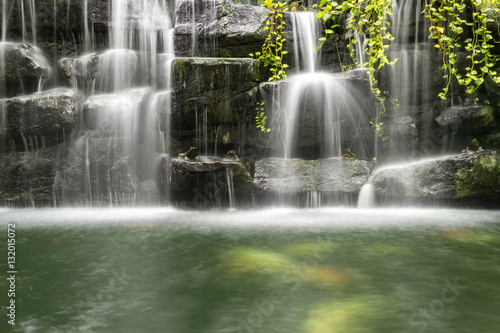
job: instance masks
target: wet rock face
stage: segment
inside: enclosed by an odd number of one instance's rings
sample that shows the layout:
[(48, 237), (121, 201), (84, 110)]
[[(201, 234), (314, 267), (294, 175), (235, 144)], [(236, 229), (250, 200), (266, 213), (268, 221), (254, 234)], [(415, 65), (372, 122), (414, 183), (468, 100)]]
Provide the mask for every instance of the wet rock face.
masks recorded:
[(495, 128), (496, 122), (493, 108), (491, 106), (479, 105), (472, 105), (466, 106), (453, 107), (445, 110), (436, 118), (436, 122), (441, 126), (445, 126), (451, 130), (474, 135), (482, 134)]
[(92, 135), (108, 137), (113, 136), (121, 137), (125, 136), (129, 137), (139, 134), (135, 132), (140, 122), (141, 112), (145, 106), (147, 99), (152, 91), (150, 88), (138, 88), (112, 94), (107, 94), (93, 95), (86, 100), (83, 106), (83, 119), (86, 128), (94, 131)]
[(32, 202), (43, 202), (47, 203), (52, 201), (52, 188), (55, 172), (54, 166), (56, 155), (57, 147), (40, 149), (35, 152), (21, 152), (4, 154), (0, 155), (0, 185), (0, 202), (7, 203), (17, 203), (21, 205), (28, 205)]
[(57, 166), (57, 171), (54, 181), (54, 191), (57, 201), (82, 201), (92, 203), (133, 202), (139, 187), (139, 181), (136, 170), (136, 164), (130, 149), (131, 145), (129, 138), (94, 138), (82, 136), (67, 150), (60, 153)]
[[(149, 78), (140, 76), (139, 60), (138, 55), (135, 51), (118, 49), (120, 50), (111, 50), (101, 53), (91, 53), (75, 58), (64, 58), (58, 63), (64, 75), (74, 87), (78, 87), (83, 90), (90, 93), (95, 92), (109, 92), (129, 88), (134, 85), (139, 85)], [(121, 70), (122, 68), (127, 70)]]
[(229, 200), (229, 193), (234, 192), (238, 204), (248, 204), (253, 188), (249, 164), (238, 161), (214, 160), (204, 160), (190, 161), (180, 158), (172, 158), (167, 156), (162, 158), (160, 169), (160, 187), (164, 198), (168, 198), (173, 202), (184, 205), (198, 207), (228, 206)]
[(371, 171), (371, 165), (368, 161), (358, 160), (329, 159), (321, 160), (295, 160), (273, 159), (264, 159), (256, 161), (254, 184), (257, 191), (266, 193), (302, 193), (311, 191), (345, 193), (345, 194), (358, 193), (363, 184), (366, 182)]
[[(271, 12), (267, 9), (259, 6), (235, 5), (229, 0), (218, 0), (214, 2), (209, 0), (195, 1), (183, 0), (178, 5), (176, 13), (175, 40), (175, 53), (180, 56), (192, 56), (203, 57), (207, 56), (232, 57), (246, 57), (259, 50), (268, 32), (264, 28)], [(193, 33), (195, 37), (193, 45)]]
[[(24, 9), (20, 5), (24, 1), (10, 1), (9, 15), (7, 19), (7, 40), (23, 40), (23, 21), (24, 23), (24, 40), (38, 45), (45, 50), (50, 58), (63, 54), (75, 53), (75, 49), (83, 49), (85, 25), (85, 9), (87, 9), (87, 19), (89, 30), (95, 33), (94, 40), (95, 44), (101, 44), (106, 38), (109, 22), (108, 18), (109, 0), (37, 0), (30, 2), (24, 2)], [(36, 37), (32, 29), (32, 24), (36, 24)], [(34, 8), (31, 8), (31, 3), (34, 3)], [(24, 11), (24, 20), (22, 15)]]
[(25, 93), (29, 93), (36, 92), (43, 83), (51, 75), (51, 68), (49, 63), (43, 54), (41, 50), (33, 46), (27, 44), (11, 43), (0, 43), (0, 97), (9, 97)]
[(57, 88), (48, 91), (15, 97), (5, 100), (6, 129), (4, 134), (8, 137), (13, 138), (24, 136), (56, 136), (63, 133), (68, 134), (76, 128), (84, 100), (84, 95), (80, 92), (74, 89), (64, 88)]
[[(246, 104), (241, 100), (249, 93), (263, 80), (258, 62), (252, 59), (223, 59), (201, 58), (180, 58), (173, 61), (173, 97), (174, 121), (189, 121), (191, 126), (195, 120), (194, 110), (208, 109), (209, 117), (209, 124), (213, 125), (221, 122), (238, 123), (245, 115), (249, 108), (253, 110), (256, 104)], [(174, 118), (177, 114), (185, 120)]]
[[(257, 105), (257, 84), (263, 80), (262, 70), (259, 63), (252, 59), (186, 58), (178, 58), (173, 61), (173, 80), (171, 108), (158, 109), (161, 124), (167, 124), (165, 119), (169, 116), (172, 135), (183, 144), (182, 150), (198, 144), (194, 139), (201, 140), (200, 148), (200, 154), (223, 154), (232, 149), (237, 150), (241, 157), (246, 157), (242, 150), (245, 145), (253, 143), (245, 139), (255, 137), (255, 109)], [(208, 152), (205, 147), (210, 147)]]
[(399, 201), (406, 199), (440, 200), (445, 199), (483, 199), (500, 200), (500, 158), (495, 151), (483, 151), (475, 154), (464, 154), (440, 160), (394, 168), (388, 168), (376, 174), (372, 181), (376, 189), (377, 194), (390, 200)]
[(443, 111), (435, 118), (435, 122), (439, 125), (440, 136), (442, 136), (442, 141), (448, 148), (458, 152), (464, 149), (465, 147), (472, 139), (477, 137), (481, 143), (486, 143), (486, 147), (496, 147), (494, 138), (495, 133), (498, 133), (497, 125), (497, 121), (492, 107), (487, 105), (468, 105), (449, 108)]

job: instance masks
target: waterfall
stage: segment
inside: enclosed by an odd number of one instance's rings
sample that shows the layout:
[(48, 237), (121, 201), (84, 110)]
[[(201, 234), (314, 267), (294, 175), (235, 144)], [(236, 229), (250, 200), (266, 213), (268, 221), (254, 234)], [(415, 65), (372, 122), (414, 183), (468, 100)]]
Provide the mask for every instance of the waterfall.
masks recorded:
[(374, 207), (375, 195), (373, 187), (373, 185), (368, 183), (364, 184), (360, 191), (358, 201), (357, 208), (372, 208)]
[[(295, 65), (299, 73), (290, 75), (288, 79), (278, 85), (273, 94), (272, 112), (279, 115), (278, 120), (271, 125), (274, 129), (273, 138), (282, 142), (282, 153), (277, 155), (286, 159), (297, 158), (323, 158), (340, 157), (343, 148), (355, 148), (360, 155), (369, 156), (373, 143), (373, 137), (367, 135), (360, 129), (369, 127), (368, 120), (366, 115), (367, 99), (364, 97), (362, 71), (351, 76), (317, 72), (318, 61), (316, 51), (319, 36), (318, 21), (312, 12), (292, 12), (291, 16)], [(307, 143), (312, 146), (311, 150), (305, 151), (302, 147)], [(347, 139), (351, 135), (356, 138), (355, 142)]]
[(233, 171), (230, 167), (226, 168), (226, 175), (228, 191), (229, 203), (229, 207), (230, 209), (234, 209), (235, 207), (235, 201), (234, 186), (233, 175)]
[(290, 15), (292, 23), (292, 28), (294, 44), (294, 54), (295, 66), (305, 72), (311, 73), (316, 71), (317, 63), (317, 53), (316, 51), (319, 37), (318, 30), (318, 21), (314, 12), (291, 12)]
[(36, 16), (37, 10), (35, 0), (2, 0), (2, 41), (7, 41), (7, 31), (9, 28), (8, 24), (12, 13), (16, 10), (20, 12), (21, 27), (21, 38), (23, 43), (29, 43), (33, 45), (37, 45), (37, 21)]
[[(422, 12), (425, 8), (425, 0), (393, 0), (394, 5), (391, 28), (394, 39), (391, 43), (388, 52), (390, 58), (399, 60), (392, 66), (388, 66), (389, 87), (392, 97), (396, 99), (398, 105), (392, 118), (392, 123), (396, 124), (401, 118), (406, 117), (407, 121), (413, 124), (417, 122), (418, 105), (424, 105), (433, 99), (429, 87), (433, 85), (432, 70), (440, 71), (435, 61), (438, 57), (428, 36), (430, 23), (424, 17)], [(413, 157), (417, 150), (411, 143), (398, 138), (397, 126), (389, 126), (388, 131), (389, 138), (388, 145), (389, 154), (394, 158), (398, 158), (402, 156)]]
[[(88, 1), (85, 1), (84, 4), (83, 12), (84, 30), (84, 52), (89, 52), (92, 48), (92, 36), (90, 32), (88, 18)], [(70, 3), (68, 1), (68, 15), (69, 13), (69, 7)], [(67, 18), (69, 24), (69, 17), (68, 19)]]
[[(156, 0), (131, 1), (127, 0), (108, 0), (111, 7), (111, 24), (109, 34), (109, 48), (103, 52), (91, 52), (70, 61), (82, 74), (71, 78), (74, 86), (87, 91), (90, 95), (84, 105), (82, 130), (73, 133), (73, 143), (67, 153), (68, 167), (56, 177), (56, 201), (72, 201), (72, 183), (83, 188), (86, 204), (94, 205), (132, 203), (137, 200), (136, 194), (143, 187), (151, 188), (150, 184), (157, 184), (158, 174), (159, 156), (168, 152), (168, 140), (171, 87), (171, 66), (174, 55), (173, 46), (173, 28), (171, 22), (171, 12), (164, 1)], [(87, 16), (84, 17), (85, 48), (91, 47)], [(79, 156), (83, 156), (81, 176), (78, 171)], [(157, 82), (162, 82), (164, 90), (152, 91), (157, 89)]]
[(312, 12), (292, 12), (290, 16), (292, 30), (293, 52), (292, 74), (286, 79), (270, 85), (271, 95), (264, 94), (272, 115), (270, 141), (282, 144), (280, 149), (276, 149), (276, 157), (286, 159), (282, 164), (288, 183), (310, 182), (307, 191), (300, 199), (296, 193), (280, 192), (277, 199), (278, 203), (284, 203), (287, 198), (296, 197), (299, 202), (313, 208), (334, 200), (337, 202), (349, 200), (334, 193), (325, 192), (321, 182), (314, 180), (316, 169), (323, 162), (311, 162), (307, 176), (309, 180), (303, 180), (304, 174), (299, 175), (293, 160), (299, 159), (312, 160), (326, 160), (325, 165), (335, 165), (337, 171), (349, 165), (340, 158), (343, 150), (348, 148), (362, 158), (371, 158), (374, 148), (374, 139), (369, 122), (376, 109), (376, 105), (370, 100), (365, 71), (361, 70), (333, 74), (318, 71), (319, 61), (316, 50), (319, 43), (319, 21)]
[[(321, 73), (315, 73), (311, 74), (304, 74), (291, 77), (289, 90), (286, 93), (284, 111), (286, 115), (285, 120), (284, 157), (288, 159), (296, 157), (299, 118), (301, 111), (306, 110), (310, 112), (316, 112), (317, 124), (323, 127), (319, 132), (323, 134), (322, 143), (321, 156), (326, 158), (340, 156), (341, 148), (340, 123), (340, 114), (343, 108), (349, 108), (351, 102), (355, 103), (354, 99), (349, 99), (349, 92), (345, 90), (341, 83), (330, 75)], [(353, 110), (354, 113), (360, 110)]]
[(8, 2), (4, 0), (2, 2), (2, 27), (1, 42), (5, 42), (6, 41), (7, 31), (8, 21), (9, 17), (8, 12)]

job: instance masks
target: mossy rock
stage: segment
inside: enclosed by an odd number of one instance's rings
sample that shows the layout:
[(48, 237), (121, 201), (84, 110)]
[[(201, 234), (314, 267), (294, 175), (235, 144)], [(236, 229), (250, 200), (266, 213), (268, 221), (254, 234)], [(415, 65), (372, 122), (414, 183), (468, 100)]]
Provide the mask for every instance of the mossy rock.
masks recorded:
[(449, 203), (458, 202), (457, 199), (470, 201), (475, 204), (479, 204), (481, 200), (486, 200), (483, 205), (488, 206), (487, 202), (495, 201), (500, 199), (500, 159), (495, 151), (482, 151), (474, 153), (466, 153), (452, 157), (413, 163), (406, 165), (385, 168), (375, 174), (372, 180), (377, 195), (390, 201), (399, 202), (407, 200), (445, 200)]
[(0, 96), (5, 97), (9, 97), (21, 94), (32, 93), (38, 91), (40, 83), (48, 79), (52, 71), (51, 67), (42, 50), (34, 46), (28, 44), (12, 43), (9, 42), (5, 43), (0, 43)]
[(30, 205), (34, 202), (51, 202), (53, 199), (53, 182), (55, 174), (56, 155), (57, 147), (44, 148), (31, 152), (23, 152), (4, 154), (0, 154), (0, 168), (2, 171), (0, 175), (0, 202), (15, 202), (22, 205)]
[(480, 197), (500, 197), (500, 158), (495, 154), (481, 154), (471, 156), (463, 166), (459, 167), (456, 173), (456, 191), (455, 198)]

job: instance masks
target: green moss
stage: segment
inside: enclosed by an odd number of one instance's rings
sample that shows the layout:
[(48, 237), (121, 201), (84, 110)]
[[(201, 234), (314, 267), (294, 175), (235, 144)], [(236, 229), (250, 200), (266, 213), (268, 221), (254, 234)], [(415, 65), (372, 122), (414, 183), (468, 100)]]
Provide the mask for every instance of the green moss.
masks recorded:
[(266, 80), (269, 75), (269, 74), (266, 70), (261, 61), (254, 61), (252, 65), (253, 69), (252, 67), (253, 76), (256, 82), (262, 82), (266, 81)]
[(476, 115), (481, 121), (484, 125), (490, 125), (494, 126), (495, 124), (495, 117), (493, 108), (490, 106), (483, 106), (477, 111)]
[(475, 157), (473, 156), (470, 158), (473, 164), (471, 168), (466, 166), (458, 169), (455, 177), (456, 189), (455, 198), (464, 198), (472, 196), (490, 196), (496, 194), (500, 189), (500, 163), (497, 157), (493, 154), (486, 154)]
[(343, 162), (344, 163), (349, 167), (349, 172), (351, 176), (357, 173), (357, 168), (359, 160), (357, 159), (350, 159), (348, 160), (344, 159)]
[(231, 58), (231, 55), (229, 51), (225, 49), (219, 49), (219, 57), (224, 58)]
[(233, 177), (235, 186), (235, 190), (237, 194), (243, 193), (244, 194), (251, 193), (253, 186), (253, 182), (248, 169), (244, 163), (236, 163), (231, 166), (233, 173)]

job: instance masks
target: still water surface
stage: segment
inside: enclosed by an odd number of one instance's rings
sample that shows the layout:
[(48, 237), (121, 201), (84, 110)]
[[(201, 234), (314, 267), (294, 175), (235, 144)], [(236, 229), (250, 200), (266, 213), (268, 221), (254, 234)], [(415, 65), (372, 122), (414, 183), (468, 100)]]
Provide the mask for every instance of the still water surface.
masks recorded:
[(232, 332), (292, 333), (423, 332), (457, 333), (466, 332), (496, 333), (500, 331), (500, 212), (433, 209), (358, 210), (337, 208), (327, 209), (273, 209), (249, 211), (182, 211), (171, 209), (154, 208), (150, 209), (92, 209), (0, 210), (1, 244), (7, 244), (7, 222), (16, 222), (16, 324), (14, 328), (7, 325), (7, 246), (0, 250), (1, 332), (146, 332), (199, 333)]

